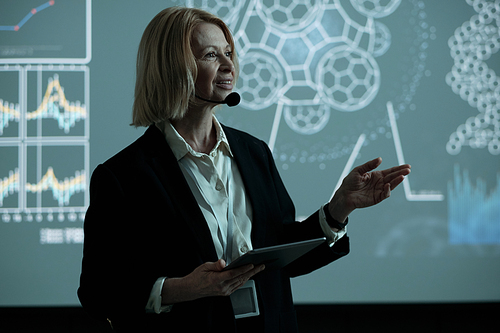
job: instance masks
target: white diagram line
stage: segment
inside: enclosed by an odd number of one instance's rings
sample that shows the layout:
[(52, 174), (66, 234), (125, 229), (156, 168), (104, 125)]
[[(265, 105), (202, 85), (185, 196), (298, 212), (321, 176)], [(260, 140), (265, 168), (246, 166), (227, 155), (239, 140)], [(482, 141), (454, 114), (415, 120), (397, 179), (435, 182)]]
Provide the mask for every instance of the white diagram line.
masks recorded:
[[(392, 103), (389, 101), (387, 104), (387, 108), (397, 157), (399, 165), (405, 164), (404, 156), (400, 138), (396, 120)], [(412, 193), (408, 177), (407, 176), (403, 182), (403, 186), (406, 199), (409, 201), (444, 201), (444, 195), (438, 192), (434, 193), (421, 193), (418, 194)], [(341, 185), (343, 180), (354, 166), (354, 162), (360, 151), (366, 138), (366, 134), (361, 134), (358, 139), (356, 144), (351, 154), (332, 194), (332, 197)], [(432, 191), (424, 191), (428, 192)]]
[(269, 141), (269, 147), (271, 151), (272, 152), (273, 152), (276, 140), (280, 122), (281, 120), (282, 112), (283, 108), (283, 104), (280, 100), (277, 105), (276, 111), (273, 124)]
[[(396, 153), (399, 165), (405, 164), (404, 156), (398, 129), (393, 107), (392, 102), (388, 101), (387, 104), (387, 110), (394, 141)], [(418, 194), (412, 193), (409, 181), (409, 177), (406, 177), (403, 182), (403, 186), (406, 198), (409, 201), (444, 201), (444, 195), (440, 193), (424, 193)]]
[[(425, 192), (416, 194), (411, 191), (409, 180), (409, 176), (407, 176), (403, 182), (403, 186), (406, 199), (409, 201), (444, 201), (444, 195), (436, 191), (422, 191)], [(395, 147), (398, 163), (400, 165), (405, 164), (404, 156), (398, 129), (393, 107), (392, 102), (388, 101), (387, 104), (387, 109)], [(344, 168), (333, 192), (332, 197), (341, 185), (343, 180), (353, 167), (355, 161), (366, 139), (366, 134), (361, 134), (358, 139)], [(278, 103), (269, 142), (269, 147), (271, 151), (273, 151), (277, 136), (283, 108), (283, 103)]]
[(353, 167), (354, 163), (355, 160), (358, 155), (365, 140), (366, 136), (365, 134), (361, 134), (358, 139), (356, 144), (344, 168), (332, 194), (332, 198), (335, 193), (341, 185), (343, 180), (347, 175)]

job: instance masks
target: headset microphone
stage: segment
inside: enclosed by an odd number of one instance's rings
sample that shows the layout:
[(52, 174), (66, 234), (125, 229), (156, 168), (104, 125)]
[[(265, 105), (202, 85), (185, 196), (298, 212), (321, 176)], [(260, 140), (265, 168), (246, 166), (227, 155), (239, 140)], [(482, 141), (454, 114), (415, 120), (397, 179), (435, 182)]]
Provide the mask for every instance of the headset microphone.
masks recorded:
[(240, 95), (236, 92), (232, 92), (222, 101), (216, 101), (205, 99), (197, 95), (194, 95), (198, 98), (204, 101), (219, 104), (227, 104), (230, 108), (239, 104), (241, 99)]

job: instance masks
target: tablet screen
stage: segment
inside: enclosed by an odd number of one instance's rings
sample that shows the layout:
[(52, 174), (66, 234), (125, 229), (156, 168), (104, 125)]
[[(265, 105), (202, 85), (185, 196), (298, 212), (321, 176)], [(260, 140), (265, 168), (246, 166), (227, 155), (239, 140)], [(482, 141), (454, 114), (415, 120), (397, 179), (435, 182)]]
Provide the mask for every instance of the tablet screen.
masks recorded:
[(248, 264), (253, 264), (255, 265), (266, 264), (266, 270), (273, 269), (280, 269), (318, 246), (326, 241), (325, 237), (321, 238), (286, 244), (251, 250), (229, 264), (224, 270), (233, 269)]

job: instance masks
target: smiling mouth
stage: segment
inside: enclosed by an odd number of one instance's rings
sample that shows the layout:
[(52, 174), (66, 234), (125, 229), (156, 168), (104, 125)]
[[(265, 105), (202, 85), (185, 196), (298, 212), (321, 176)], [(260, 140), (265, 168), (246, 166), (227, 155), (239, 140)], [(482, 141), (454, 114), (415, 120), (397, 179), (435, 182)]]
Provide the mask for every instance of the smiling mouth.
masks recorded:
[(230, 78), (229, 80), (223, 80), (217, 81), (216, 86), (220, 88), (221, 89), (228, 90), (232, 90), (233, 88), (233, 82)]

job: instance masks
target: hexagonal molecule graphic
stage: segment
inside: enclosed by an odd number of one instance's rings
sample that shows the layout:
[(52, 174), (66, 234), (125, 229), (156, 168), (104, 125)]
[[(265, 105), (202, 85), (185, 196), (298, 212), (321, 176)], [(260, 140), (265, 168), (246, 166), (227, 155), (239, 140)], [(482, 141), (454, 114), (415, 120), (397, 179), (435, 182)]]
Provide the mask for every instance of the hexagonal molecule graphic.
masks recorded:
[(376, 18), (384, 17), (389, 15), (393, 13), (397, 9), (400, 4), (400, 0), (350, 0), (352, 5), (360, 12), (368, 16)]
[(274, 103), (279, 99), (278, 95), (279, 91), (278, 87), (282, 87), (284, 80), (284, 73), (283, 69), (274, 57), (264, 53), (254, 52), (249, 52), (246, 56), (247, 60), (240, 63), (240, 69), (239, 86), (244, 87), (241, 91), (242, 98), (245, 102), (246, 107), (254, 110), (264, 108)]
[[(238, 88), (242, 96), (241, 106), (250, 110), (259, 110), (277, 103), (277, 110), (282, 110), (284, 118), (289, 127), (300, 134), (313, 134), (322, 130), (328, 122), (331, 110), (346, 112), (356, 111), (368, 106), (378, 92), (380, 85), (380, 71), (374, 56), (380, 56), (388, 49), (391, 40), (389, 30), (381, 23), (375, 24), (373, 18), (387, 16), (399, 6), (400, 0), (383, 1), (379, 0), (366, 1), (351, 0), (353, 7), (366, 17), (363, 23), (358, 23), (345, 12), (339, 0), (287, 0), (237, 1), (193, 1), (187, 1), (188, 5), (206, 8), (223, 18), (233, 30), (240, 58), (240, 76)], [(239, 15), (234, 14), (240, 9)]]
[(346, 46), (339, 46), (326, 53), (320, 60), (317, 70), (317, 76), (322, 84), (318, 86), (318, 91), (322, 99), (339, 110), (346, 111), (355, 111), (367, 105), (376, 95), (380, 82), (380, 77), (377, 65), (373, 58), (365, 51), (361, 49), (351, 49)]

